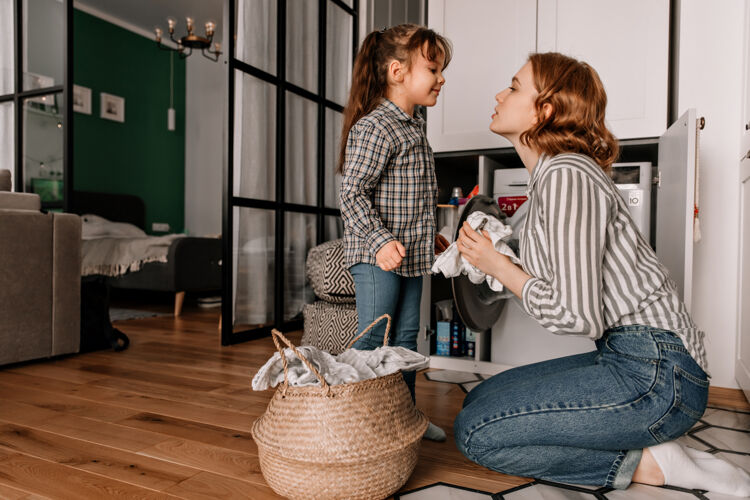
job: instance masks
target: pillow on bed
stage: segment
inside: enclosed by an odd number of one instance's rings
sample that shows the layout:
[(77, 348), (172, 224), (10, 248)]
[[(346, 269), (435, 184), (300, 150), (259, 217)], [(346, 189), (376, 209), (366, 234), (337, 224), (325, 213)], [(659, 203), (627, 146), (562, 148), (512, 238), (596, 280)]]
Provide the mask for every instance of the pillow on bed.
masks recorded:
[(147, 234), (141, 229), (134, 225), (129, 223), (113, 222), (99, 216), (92, 214), (85, 214), (81, 216), (82, 222), (82, 239), (87, 239), (102, 238), (106, 237), (111, 238), (134, 238), (147, 237)]

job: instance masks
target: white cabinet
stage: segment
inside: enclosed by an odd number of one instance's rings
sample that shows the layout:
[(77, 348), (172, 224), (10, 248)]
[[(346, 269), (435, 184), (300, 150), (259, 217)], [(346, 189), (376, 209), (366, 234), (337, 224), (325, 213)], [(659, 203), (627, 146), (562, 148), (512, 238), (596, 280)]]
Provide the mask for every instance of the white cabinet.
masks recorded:
[(538, 0), (537, 52), (559, 52), (587, 62), (597, 71), (608, 94), (607, 121), (610, 129), (619, 139), (657, 137), (665, 130), (667, 123), (669, 27), (669, 0)]
[(694, 224), (696, 164), (698, 127), (695, 108), (690, 108), (661, 136), (659, 144), (658, 163), (659, 173), (657, 189), (656, 232), (656, 252), (660, 262), (669, 270), (670, 276), (676, 283), (678, 293), (685, 303), (688, 313), (692, 308)]
[(658, 137), (667, 126), (669, 27), (669, 0), (539, 0), (535, 2), (524, 0), (430, 0), (428, 9), (428, 25), (451, 40), (454, 47), (454, 58), (445, 74), (447, 81), (436, 106), (428, 110), (427, 129), (428, 140), (435, 152), (459, 151), (508, 147), (510, 143), (489, 131), (490, 116), (495, 105), (494, 95), (509, 84), (511, 78), (533, 52), (557, 51), (588, 62), (597, 70), (608, 93), (607, 122), (619, 139)]
[(511, 146), (508, 141), (490, 132), (488, 128), (495, 104), (494, 95), (509, 85), (514, 74), (524, 63), (530, 53), (535, 51), (536, 29), (536, 2), (525, 0), (473, 0), (469, 2), (454, 0), (429, 0), (428, 26), (450, 39), (454, 48), (453, 59), (445, 73), (446, 81), (436, 106), (427, 110), (427, 137), (434, 152), (499, 148)]

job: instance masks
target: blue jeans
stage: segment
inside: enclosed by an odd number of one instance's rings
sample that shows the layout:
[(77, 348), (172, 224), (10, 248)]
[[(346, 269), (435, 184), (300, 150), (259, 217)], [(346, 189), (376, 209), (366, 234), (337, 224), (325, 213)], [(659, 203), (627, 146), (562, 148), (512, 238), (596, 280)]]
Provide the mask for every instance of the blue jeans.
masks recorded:
[[(420, 306), (422, 286), (422, 277), (404, 277), (391, 272), (387, 272), (374, 265), (360, 263), (349, 267), (355, 283), (356, 306), (358, 317), (358, 335), (377, 318), (386, 313), (393, 318), (389, 335), (389, 345), (400, 346), (416, 351), (420, 316)], [(372, 350), (383, 345), (386, 324), (384, 320), (358, 340), (353, 347), (362, 350)], [(414, 391), (416, 371), (402, 372), (406, 383), (414, 400)]]
[(671, 332), (644, 326), (635, 325), (608, 329), (596, 343), (597, 351), (537, 363), (505, 371), (483, 382), (468, 394), (454, 425), (456, 445), (469, 459), (490, 469), (508, 474), (574, 484), (604, 486), (621, 489), (628, 486), (639, 463), (643, 448), (678, 438), (692, 427), (702, 415), (707, 404), (708, 390), (707, 376), (686, 350), (680, 339)]

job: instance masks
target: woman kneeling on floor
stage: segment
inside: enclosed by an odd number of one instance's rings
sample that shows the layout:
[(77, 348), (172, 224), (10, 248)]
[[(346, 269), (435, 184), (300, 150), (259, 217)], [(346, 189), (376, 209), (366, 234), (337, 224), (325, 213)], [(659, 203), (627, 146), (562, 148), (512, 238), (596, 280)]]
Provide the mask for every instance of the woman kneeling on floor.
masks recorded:
[(605, 126), (606, 93), (596, 71), (587, 64), (556, 53), (533, 54), (513, 78), (510, 86), (496, 95), (497, 106), (489, 129), (510, 140), (530, 174), (527, 218), (520, 236), (520, 268), (494, 249), (489, 239), (463, 224), (457, 248), (470, 263), (499, 280), (521, 299), (526, 312), (552, 333), (588, 336), (596, 345), (595, 351), (515, 368), (488, 379), (468, 394), (454, 427), (457, 446), (472, 461), (502, 473), (569, 483), (625, 489), (633, 482), (700, 489), (742, 496), (750, 496), (750, 476), (744, 471), (705, 452), (683, 447), (674, 441), (690, 429), (705, 411), (709, 386), (703, 333), (695, 327), (667, 272), (637, 228), (608, 173), (618, 154), (618, 143)]

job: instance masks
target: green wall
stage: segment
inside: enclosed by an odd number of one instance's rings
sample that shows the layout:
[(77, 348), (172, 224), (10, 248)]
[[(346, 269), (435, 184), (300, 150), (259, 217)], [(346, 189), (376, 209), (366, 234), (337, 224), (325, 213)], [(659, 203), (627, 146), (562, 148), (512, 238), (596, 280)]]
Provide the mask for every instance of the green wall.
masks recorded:
[[(74, 83), (92, 90), (92, 115), (74, 113), (74, 190), (138, 195), (146, 204), (146, 230), (151, 233), (151, 222), (169, 222), (171, 232), (182, 232), (184, 227), (185, 75), (185, 61), (174, 55), (174, 107), (176, 111), (176, 131), (167, 131), (167, 112), (170, 102), (170, 52), (158, 49), (155, 42), (76, 9), (74, 15)], [(102, 92), (125, 98), (125, 123), (100, 118), (100, 96)]]

